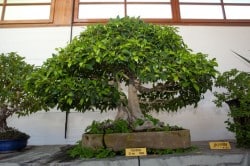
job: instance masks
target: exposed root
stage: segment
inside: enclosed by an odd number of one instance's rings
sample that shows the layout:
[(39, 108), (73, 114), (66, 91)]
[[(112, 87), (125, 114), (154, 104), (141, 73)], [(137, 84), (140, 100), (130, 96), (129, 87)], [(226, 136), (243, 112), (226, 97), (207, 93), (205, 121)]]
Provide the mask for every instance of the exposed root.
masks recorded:
[(138, 126), (136, 126), (132, 129), (135, 131), (143, 131), (148, 130), (161, 129), (164, 125), (164, 123), (162, 122), (157, 123), (159, 124), (153, 124), (153, 122), (149, 120), (145, 120), (143, 124)]
[[(137, 89), (135, 88), (134, 81), (132, 81), (129, 83), (128, 90), (128, 104), (129, 105), (125, 106), (121, 104), (118, 108), (118, 112), (115, 119), (116, 120), (120, 119), (128, 121), (131, 127), (134, 131), (143, 131), (148, 130), (161, 129), (164, 125), (164, 123), (162, 122), (157, 123), (159, 124), (154, 124), (153, 122), (146, 118), (145, 117), (140, 108), (139, 99), (137, 95)], [(138, 120), (139, 118), (145, 122), (141, 125), (134, 126), (133, 124)], [(119, 88), (120, 89), (121, 91), (121, 88)], [(120, 87), (120, 85), (118, 86)]]

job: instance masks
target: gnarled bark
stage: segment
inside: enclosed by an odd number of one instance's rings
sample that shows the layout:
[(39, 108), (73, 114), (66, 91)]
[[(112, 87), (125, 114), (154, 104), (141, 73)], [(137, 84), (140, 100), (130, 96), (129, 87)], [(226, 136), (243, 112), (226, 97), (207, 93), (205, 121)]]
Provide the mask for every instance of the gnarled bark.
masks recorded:
[(0, 132), (6, 132), (6, 130), (8, 130), (7, 122), (7, 118), (13, 114), (13, 113), (17, 111), (17, 109), (13, 108), (14, 109), (9, 109), (7, 105), (2, 105), (0, 108)]
[(133, 129), (136, 131), (143, 131), (143, 130), (159, 128), (163, 126), (163, 123), (156, 124), (156, 125), (152, 122), (146, 119), (140, 108), (139, 99), (137, 95), (137, 90), (134, 85), (133, 82), (130, 82), (128, 88), (128, 104), (127, 106), (121, 105), (118, 108), (118, 112), (116, 118), (116, 120), (119, 119), (127, 120), (130, 124), (134, 122), (138, 119), (140, 119), (144, 120), (144, 124), (140, 126), (135, 126)]
[(8, 128), (7, 124), (6, 119), (2, 118), (0, 120), (0, 132), (5, 132)]

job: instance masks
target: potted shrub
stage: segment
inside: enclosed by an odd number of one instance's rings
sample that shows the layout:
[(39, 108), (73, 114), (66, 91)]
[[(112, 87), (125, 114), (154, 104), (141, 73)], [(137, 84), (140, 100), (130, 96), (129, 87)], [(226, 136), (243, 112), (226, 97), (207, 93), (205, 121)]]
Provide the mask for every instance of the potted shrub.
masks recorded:
[[(224, 72), (217, 77), (215, 84), (215, 86), (224, 88), (226, 91), (214, 92), (216, 98), (215, 102), (217, 106), (221, 107), (223, 102), (227, 103), (230, 109), (229, 116), (230, 117), (226, 122), (228, 126), (228, 130), (236, 134), (236, 139), (238, 147), (243, 147), (250, 148), (250, 92), (250, 73), (248, 72), (240, 71), (236, 69), (232, 69), (229, 71)], [(249, 63), (249, 60), (242, 56), (236, 53), (238, 55), (243, 59)]]
[(4, 152), (16, 150), (19, 150), (23, 148), (27, 145), (27, 141), (29, 137), (29, 135), (7, 125), (7, 118), (18, 112), (20, 116), (24, 114), (23, 110), (28, 110), (29, 107), (35, 105), (34, 98), (28, 94), (28, 92), (24, 90), (24, 83), (26, 79), (27, 75), (28, 75), (33, 71), (33, 67), (25, 62), (23, 57), (19, 56), (17, 53), (11, 52), (13, 53), (0, 54), (0, 113), (0, 152)]
[(217, 66), (215, 59), (208, 60), (207, 55), (200, 53), (193, 53), (186, 45), (175, 27), (155, 25), (146, 23), (138, 18), (132, 18), (126, 17), (121, 18), (112, 19), (106, 24), (89, 26), (78, 36), (64, 48), (58, 49), (58, 53), (49, 58), (40, 68), (29, 77), (28, 82), (28, 86), (34, 95), (41, 96), (44, 103), (44, 109), (56, 107), (61, 110), (68, 112), (72, 109), (82, 112), (97, 109), (103, 111), (117, 109), (118, 112), (115, 120), (126, 120), (134, 132), (146, 131), (163, 128), (163, 123), (159, 121), (155, 123), (144, 115), (152, 111), (175, 111), (188, 105), (196, 105), (202, 98), (204, 93), (213, 86), (213, 79), (216, 74), (215, 66)]

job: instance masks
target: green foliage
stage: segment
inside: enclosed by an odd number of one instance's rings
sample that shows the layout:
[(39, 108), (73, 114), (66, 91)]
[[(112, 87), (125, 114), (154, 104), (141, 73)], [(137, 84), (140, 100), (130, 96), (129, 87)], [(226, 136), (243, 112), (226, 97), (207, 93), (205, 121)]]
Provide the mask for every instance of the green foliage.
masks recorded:
[[(151, 121), (156, 125), (159, 121), (158, 119), (154, 118), (150, 115), (145, 115), (146, 119), (144, 120), (140, 119), (137, 119), (134, 123), (130, 124), (129, 123), (128, 121), (120, 119), (114, 121), (109, 119), (101, 122), (95, 121), (93, 121), (91, 125), (87, 126), (87, 127), (85, 130), (86, 133), (91, 134), (101, 134), (120, 133), (129, 133), (133, 132), (134, 125), (135, 126), (139, 126), (144, 124), (145, 120), (150, 120)], [(170, 131), (179, 130), (183, 129), (183, 128), (176, 126), (170, 126), (167, 124), (160, 128), (146, 130), (149, 131)]]
[(5, 130), (7, 131), (1, 132), (0, 133), (0, 140), (15, 139), (28, 139), (30, 136), (25, 133), (19, 131), (19, 130), (9, 127)]
[(111, 125), (107, 127), (106, 131), (107, 135), (109, 133), (128, 133), (132, 132), (131, 127), (130, 129), (128, 121), (122, 120), (115, 120)]
[[(146, 119), (136, 119), (136, 120), (132, 125), (131, 123), (132, 128), (136, 128), (136, 126), (140, 126), (144, 124), (146, 120), (147, 121), (151, 121), (155, 127), (156, 126), (160, 123), (160, 120), (155, 118), (148, 114), (144, 114), (145, 118)], [(168, 125), (164, 125), (162, 128), (162, 126), (158, 128), (152, 129), (146, 129), (146, 131), (170, 131), (170, 126)]]
[(28, 114), (31, 110), (36, 110), (40, 108), (39, 100), (28, 92), (24, 87), (26, 80), (26, 79), (34, 70), (34, 66), (30, 65), (25, 62), (23, 57), (19, 56), (17, 53), (11, 52), (12, 53), (0, 54), (0, 112), (0, 120), (1, 124), (5, 121), (6, 121), (7, 118), (15, 113), (22, 115)]
[[(110, 149), (105, 148), (95, 149), (84, 147), (83, 148), (80, 142), (79, 142), (72, 148), (66, 153), (68, 153), (70, 157), (75, 158), (112, 158), (110, 157), (125, 155), (125, 153), (126, 152), (122, 151), (115, 152)], [(196, 148), (198, 147), (193, 147), (193, 146), (189, 148), (170, 149), (147, 149), (147, 154), (150, 155), (159, 155), (176, 154), (180, 154), (192, 152), (198, 149)]]
[[(160, 123), (160, 120), (155, 118), (152, 116), (148, 114), (145, 114), (145, 119), (136, 119), (136, 121), (132, 124), (130, 125), (134, 127), (131, 128), (135, 128), (136, 126), (140, 126), (144, 124), (145, 121), (151, 121), (155, 126)], [(184, 128), (177, 126), (171, 126), (168, 124), (164, 124), (160, 127), (152, 129), (147, 129), (143, 131), (174, 131), (181, 130)]]
[(160, 120), (155, 118), (148, 114), (144, 114), (145, 118), (146, 119), (136, 119), (136, 120), (132, 125), (133, 127), (134, 125), (134, 127), (143, 125), (146, 120), (152, 121), (151, 122), (155, 125), (157, 125), (160, 121)]
[(236, 136), (238, 146), (242, 147), (246, 147), (249, 148), (250, 146), (250, 90), (250, 73), (236, 70), (237, 69), (233, 69), (231, 70), (223, 73), (219, 75), (217, 79), (215, 84), (217, 87), (221, 87), (225, 88), (225, 92), (215, 92), (216, 100), (214, 101), (217, 106), (222, 106), (222, 103), (225, 102), (229, 105), (230, 109), (230, 111), (229, 116), (233, 118), (233, 123), (229, 118), (226, 122), (228, 126), (228, 130), (233, 132), (237, 135)]
[(81, 143), (80, 142), (68, 151), (69, 156), (73, 158), (105, 158), (114, 157), (116, 154), (112, 150), (105, 148), (94, 149), (86, 147), (82, 147)]
[(249, 85), (250, 77), (250, 73), (246, 72), (239, 71), (236, 69), (232, 69), (232, 70), (225, 72), (217, 77), (215, 84), (215, 86), (224, 88), (228, 91), (224, 92), (215, 92), (215, 97), (216, 95), (217, 99), (215, 102), (217, 106), (221, 106), (222, 102), (225, 102), (231, 100), (237, 99), (243, 102), (246, 101), (249, 97), (249, 93), (250, 83)]
[(116, 121), (110, 120), (106, 120), (102, 122), (93, 121), (92, 124), (85, 129), (85, 132), (89, 134), (102, 134), (107, 133), (105, 134), (112, 133), (128, 133), (132, 132), (132, 130), (129, 126), (129, 123), (127, 121), (123, 120), (114, 120)]
[(213, 83), (212, 79), (216, 74), (215, 66), (217, 66), (215, 59), (207, 60), (207, 55), (200, 53), (192, 53), (185, 43), (175, 27), (155, 25), (146, 23), (138, 18), (133, 18), (126, 17), (120, 18), (112, 19), (106, 24), (88, 26), (83, 32), (64, 48), (60, 48), (57, 53), (47, 60), (28, 80), (27, 87), (32, 91), (34, 95), (42, 97), (43, 108), (47, 110), (56, 106), (63, 111), (68, 111), (72, 109), (83, 112), (87, 110), (96, 109), (103, 111), (117, 108), (120, 104), (127, 105), (127, 98), (124, 92), (119, 91), (118, 84), (123, 82), (127, 85), (129, 82), (138, 80), (140, 85), (150, 83), (155, 87), (150, 91), (140, 91), (138, 95), (141, 101), (140, 105), (143, 111), (156, 110), (175, 111), (190, 104), (197, 104), (207, 90), (211, 88)]
[(152, 121), (154, 125), (158, 124), (160, 121), (160, 120), (155, 118), (152, 116), (148, 114), (145, 114), (145, 118), (151, 121), (151, 123)]

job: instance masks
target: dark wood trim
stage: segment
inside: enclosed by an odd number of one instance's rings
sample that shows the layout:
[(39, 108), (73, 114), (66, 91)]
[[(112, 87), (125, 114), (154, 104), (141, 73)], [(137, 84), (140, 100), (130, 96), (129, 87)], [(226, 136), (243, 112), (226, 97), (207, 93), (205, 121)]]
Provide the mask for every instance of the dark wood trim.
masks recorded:
[(223, 0), (219, 0), (221, 1), (221, 4), (222, 12), (224, 20), (226, 20), (226, 13)]
[(124, 0), (124, 12), (125, 12), (124, 16), (127, 16), (127, 0)]
[[(158, 24), (167, 25), (189, 25), (196, 26), (194, 25), (201, 26), (241, 26), (250, 26), (250, 20), (233, 20), (215, 19), (211, 20), (197, 19), (184, 19), (180, 20), (177, 22), (175, 22), (171, 19), (143, 19), (145, 22)], [(107, 23), (109, 19), (78, 19), (74, 24), (74, 26), (83, 26), (95, 24), (100, 23)]]
[(5, 13), (5, 5), (7, 0), (3, 0), (2, 8), (1, 19), (0, 17), (0, 22), (4, 19)]
[(179, 2), (180, 5), (206, 5), (204, 6), (211, 5), (220, 5), (224, 4), (225, 5), (240, 6), (249, 6), (250, 4), (250, 3), (226, 3), (222, 0), (221, 1), (216, 3), (212, 3), (206, 2), (207, 3), (197, 2)]
[(179, 1), (172, 0), (171, 3), (172, 14), (173, 22), (179, 22), (181, 17), (180, 14), (180, 8)]
[[(202, 26), (250, 26), (250, 19), (241, 20), (239, 19), (235, 20), (231, 19), (226, 19), (226, 15), (225, 11), (224, 6), (250, 6), (250, 3), (224, 3), (223, 0), (217, 3), (205, 3), (197, 2), (199, 3), (191, 2), (179, 2), (179, 0), (172, 0), (169, 2), (154, 2), (154, 0), (151, 2), (127, 2), (127, 0), (124, 0), (124, 2), (80, 2), (80, 0), (75, 0), (74, 21), (74, 26), (83, 26), (100, 23), (105, 24), (109, 19), (78, 19), (79, 11), (79, 4), (124, 4), (125, 16), (127, 15), (127, 4), (170, 4), (172, 11), (172, 19), (143, 19), (143, 21), (157, 24), (170, 25), (185, 25), (189, 26), (190, 25), (195, 26), (193, 25)], [(72, 8), (71, 3), (72, 5), (73, 0), (52, 0), (51, 3), (20, 3), (6, 4), (11, 6), (23, 5), (51, 5), (50, 16), (48, 20), (3, 20), (5, 11), (6, 0), (4, 0), (2, 4), (3, 8), (2, 14), (0, 22), (0, 28), (13, 27), (42, 27), (49, 26), (47, 27), (58, 26), (70, 26), (71, 21), (72, 17)], [(189, 5), (221, 5), (224, 19), (181, 19), (180, 10), (180, 4)]]
[(42, 19), (38, 19), (40, 20), (10, 20), (2, 21), (1, 20), (0, 25), (9, 24), (35, 24), (48, 23), (52, 23), (52, 20), (48, 19), (44, 19), (44, 20)]
[[(51, 2), (50, 3), (44, 2), (46, 3), (7, 3), (7, 0), (4, 0), (2, 6), (3, 6), (1, 19), (0, 22), (0, 27), (9, 25), (16, 24), (17, 28), (19, 24), (41, 24), (45, 23), (45, 24), (54, 22), (53, 21), (54, 11), (54, 6), (55, 0), (51, 0)], [(25, 20), (4, 20), (6, 8), (8, 6), (51, 6), (50, 9), (50, 15), (49, 19), (43, 19)]]
[(52, 0), (51, 4), (50, 13), (50, 18), (49, 19), (51, 24), (54, 20), (55, 6), (55, 0)]
[(53, 24), (58, 25), (70, 25), (71, 23), (72, 11), (71, 13), (72, 7), (72, 0), (55, 0), (54, 11), (54, 17)]
[(74, 22), (75, 24), (78, 20), (79, 10), (79, 1), (81, 0), (75, 0), (75, 4), (74, 17)]
[[(245, 26), (249, 27), (250, 25), (250, 21), (248, 22), (243, 22), (245, 21), (239, 22), (215, 22), (209, 21), (211, 22), (206, 22), (188, 21), (184, 21), (176, 23), (177, 22), (162, 20), (157, 20), (153, 19), (155, 20), (145, 20), (145, 22), (146, 22), (163, 25), (182, 26)], [(0, 24), (0, 29), (3, 28), (23, 28), (42, 27), (69, 27), (69, 24), (58, 24), (46, 23), (42, 22), (44, 23), (14, 23), (4, 24)], [(96, 24), (106, 24), (108, 21), (108, 19), (104, 20), (100, 20), (96, 21), (92, 20), (89, 20), (85, 22), (76, 22), (72, 25), (77, 26), (86, 26)]]
[(34, 6), (47, 5), (51, 5), (51, 3), (7, 3), (3, 6)]

